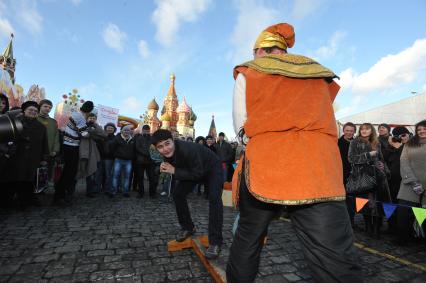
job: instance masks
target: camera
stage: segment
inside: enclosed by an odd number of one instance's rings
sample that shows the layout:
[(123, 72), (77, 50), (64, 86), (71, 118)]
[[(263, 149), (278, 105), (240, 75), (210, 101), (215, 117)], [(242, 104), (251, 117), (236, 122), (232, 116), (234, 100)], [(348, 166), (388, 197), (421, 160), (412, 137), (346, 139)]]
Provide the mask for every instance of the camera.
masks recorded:
[(402, 142), (402, 138), (399, 136), (395, 136), (397, 137), (392, 137), (392, 142), (397, 143), (401, 143)]
[(0, 116), (0, 142), (4, 143), (5, 142), (9, 142), (17, 140), (21, 135), (23, 131), (23, 125), (21, 119), (23, 115), (22, 110), (18, 109), (16, 110), (10, 111), (5, 114), (1, 115)]

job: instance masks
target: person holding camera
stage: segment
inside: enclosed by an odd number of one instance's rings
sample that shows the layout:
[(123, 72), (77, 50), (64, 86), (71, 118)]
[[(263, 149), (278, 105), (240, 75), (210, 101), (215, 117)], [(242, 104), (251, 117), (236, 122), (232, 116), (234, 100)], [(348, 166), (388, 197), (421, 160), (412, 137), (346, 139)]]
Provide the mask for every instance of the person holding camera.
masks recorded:
[[(383, 150), (383, 155), (385, 162), (390, 170), (390, 174), (389, 187), (392, 203), (397, 203), (397, 197), (400, 187), (401, 182), (400, 165), (400, 157), (402, 153), (404, 146), (408, 141), (410, 137), (410, 133), (407, 128), (401, 126), (399, 127), (395, 127), (392, 131), (392, 135), (388, 139), (388, 147)], [(392, 217), (388, 221), (388, 232), (396, 232), (397, 226), (396, 228), (397, 211), (395, 211)]]
[(23, 112), (22, 122), (23, 126), (23, 132), (21, 136), (16, 142), (16, 151), (13, 157), (9, 159), (7, 165), (4, 169), (5, 176), (8, 181), (8, 186), (16, 192), (18, 199), (18, 205), (20, 209), (24, 209), (30, 205), (34, 205), (39, 206), (40, 204), (34, 193), (34, 182), (36, 178), (37, 169), (41, 164), (45, 165), (49, 154), (47, 134), (46, 127), (37, 120), (39, 108), (38, 102), (28, 101), (22, 104), (21, 108)]

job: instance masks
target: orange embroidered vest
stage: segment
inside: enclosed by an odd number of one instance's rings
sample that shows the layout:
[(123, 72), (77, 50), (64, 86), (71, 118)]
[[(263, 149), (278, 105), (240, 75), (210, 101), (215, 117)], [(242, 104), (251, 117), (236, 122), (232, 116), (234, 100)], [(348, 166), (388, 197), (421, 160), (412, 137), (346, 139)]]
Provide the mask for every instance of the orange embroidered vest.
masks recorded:
[(245, 132), (249, 138), (244, 159), (245, 171), (242, 175), (242, 162), (239, 163), (233, 179), (233, 198), (236, 205), (241, 178), (244, 174), (248, 189), (258, 199), (265, 202), (287, 205), (297, 205), (328, 201), (337, 201), (345, 198), (342, 176), (342, 167), (337, 142), (337, 129), (332, 104), (340, 87), (332, 79), (336, 75), (307, 57), (287, 54), (284, 55), (269, 55), (238, 66), (234, 70), (234, 77), (241, 73), (246, 77), (246, 101), (247, 119), (244, 126)]

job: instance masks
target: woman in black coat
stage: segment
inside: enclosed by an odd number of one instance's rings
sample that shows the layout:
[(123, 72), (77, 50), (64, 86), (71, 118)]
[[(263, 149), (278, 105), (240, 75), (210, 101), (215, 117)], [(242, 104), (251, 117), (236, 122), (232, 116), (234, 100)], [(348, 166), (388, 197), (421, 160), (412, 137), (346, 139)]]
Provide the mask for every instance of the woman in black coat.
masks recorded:
[(40, 163), (45, 160), (49, 153), (46, 127), (37, 120), (38, 112), (38, 104), (33, 101), (27, 101), (21, 105), (24, 114), (22, 119), (23, 129), (22, 137), (16, 142), (16, 151), (13, 158), (10, 159), (6, 168), (7, 173), (6, 177), (9, 182), (9, 186), (17, 193), (20, 207), (23, 208), (31, 204), (37, 204), (35, 196), (33, 193), (33, 185), (36, 178), (37, 168), (40, 167)]

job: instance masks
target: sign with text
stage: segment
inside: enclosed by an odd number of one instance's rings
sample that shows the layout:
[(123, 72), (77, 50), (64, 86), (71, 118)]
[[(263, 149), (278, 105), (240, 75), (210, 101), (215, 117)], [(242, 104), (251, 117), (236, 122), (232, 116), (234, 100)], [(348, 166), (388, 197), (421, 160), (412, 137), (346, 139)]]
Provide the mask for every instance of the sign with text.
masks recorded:
[(97, 121), (99, 125), (104, 126), (108, 123), (112, 123), (117, 126), (118, 119), (119, 109), (106, 106), (102, 105), (98, 105), (97, 108)]

